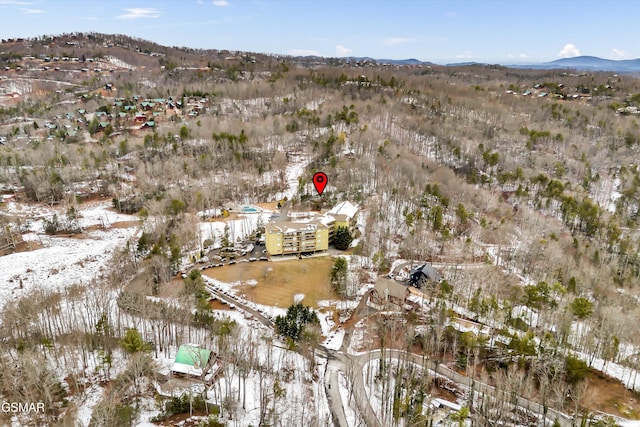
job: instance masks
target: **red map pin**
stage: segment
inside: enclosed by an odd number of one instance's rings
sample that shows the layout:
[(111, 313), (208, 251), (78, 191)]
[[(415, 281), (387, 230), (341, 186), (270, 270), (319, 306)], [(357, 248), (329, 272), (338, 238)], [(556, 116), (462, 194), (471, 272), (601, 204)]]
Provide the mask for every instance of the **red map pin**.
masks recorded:
[(322, 194), (327, 184), (327, 175), (322, 172), (318, 172), (314, 174), (313, 178), (313, 182), (316, 189), (319, 195), (323, 195)]

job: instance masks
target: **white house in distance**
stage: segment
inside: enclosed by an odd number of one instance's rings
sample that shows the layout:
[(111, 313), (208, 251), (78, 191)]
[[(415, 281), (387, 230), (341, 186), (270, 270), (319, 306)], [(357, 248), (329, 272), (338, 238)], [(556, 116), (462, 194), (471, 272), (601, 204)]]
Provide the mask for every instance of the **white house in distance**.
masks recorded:
[(352, 234), (354, 232), (357, 224), (357, 216), (359, 208), (348, 201), (344, 201), (332, 207), (332, 209), (325, 213), (321, 221), (329, 227), (329, 240), (332, 241), (335, 230), (340, 227), (345, 227), (349, 229)]
[(333, 216), (337, 222), (341, 222), (345, 221), (349, 224), (349, 228), (352, 229), (355, 227), (357, 221), (358, 207), (354, 205), (348, 201), (343, 201), (335, 206), (327, 212), (326, 216)]

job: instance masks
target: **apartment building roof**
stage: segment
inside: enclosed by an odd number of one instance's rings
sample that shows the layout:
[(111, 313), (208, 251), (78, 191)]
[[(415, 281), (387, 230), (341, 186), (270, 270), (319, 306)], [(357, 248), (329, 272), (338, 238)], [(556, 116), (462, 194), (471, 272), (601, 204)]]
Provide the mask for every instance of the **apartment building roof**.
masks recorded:
[(321, 222), (316, 220), (306, 222), (289, 222), (269, 223), (265, 225), (265, 229), (267, 233), (271, 232), (275, 232), (290, 233), (301, 231), (315, 231), (322, 228), (327, 228), (327, 226)]

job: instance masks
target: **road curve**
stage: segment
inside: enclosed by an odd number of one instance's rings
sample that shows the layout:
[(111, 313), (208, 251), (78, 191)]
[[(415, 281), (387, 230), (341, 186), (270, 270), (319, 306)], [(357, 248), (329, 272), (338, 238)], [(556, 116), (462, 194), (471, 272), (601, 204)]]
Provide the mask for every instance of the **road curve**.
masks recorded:
[[(351, 379), (354, 389), (353, 393), (358, 411), (368, 427), (383, 427), (378, 415), (372, 408), (365, 389), (363, 377), (365, 364), (371, 360), (380, 357), (381, 351), (377, 350), (355, 355), (328, 349), (319, 346), (316, 354), (328, 359), (325, 381), (325, 388), (334, 424), (340, 427), (349, 427), (346, 417), (341, 396), (339, 392), (338, 371), (342, 371), (347, 375), (347, 368), (349, 364), (355, 366)], [(441, 364), (437, 365), (429, 360), (424, 360), (423, 356), (406, 352), (402, 350), (385, 349), (385, 358), (403, 360), (408, 358), (414, 363), (424, 366), (458, 384), (468, 387), (472, 385), (476, 392), (499, 398), (507, 399), (517, 406), (527, 411), (540, 414), (544, 412), (543, 406), (520, 396), (514, 397), (504, 395), (504, 392), (484, 383), (473, 380), (452, 370)], [(272, 320), (253, 308), (207, 283), (206, 288), (212, 295), (230, 304), (234, 304), (239, 309), (248, 313), (267, 327), (274, 328), (274, 324)], [(576, 425), (580, 425), (581, 419), (572, 417), (551, 408), (547, 408), (547, 418), (552, 421), (557, 420), (561, 427), (572, 427)]]
[(340, 427), (351, 427), (347, 421), (342, 399), (340, 392), (340, 387), (338, 378), (338, 374), (340, 370), (340, 362), (330, 357), (326, 366), (324, 381), (325, 391), (329, 403), (334, 425)]

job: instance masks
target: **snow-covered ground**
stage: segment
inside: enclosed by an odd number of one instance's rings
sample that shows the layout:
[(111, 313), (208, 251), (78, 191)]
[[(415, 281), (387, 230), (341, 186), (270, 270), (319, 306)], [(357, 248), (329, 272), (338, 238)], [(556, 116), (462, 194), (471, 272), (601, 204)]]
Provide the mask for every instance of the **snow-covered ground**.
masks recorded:
[(277, 194), (275, 198), (280, 199), (286, 197), (291, 200), (297, 193), (298, 187), (298, 181), (299, 177), (303, 174), (304, 170), (311, 160), (310, 158), (306, 158), (298, 162), (294, 162), (288, 165), (285, 172), (287, 184), (287, 189), (284, 191)]
[(86, 394), (81, 405), (78, 409), (77, 414), (77, 425), (84, 427), (89, 427), (93, 410), (96, 405), (100, 400), (104, 392), (104, 388), (101, 385), (93, 384), (87, 391), (86, 389)]
[[(67, 221), (67, 214), (60, 208), (52, 208), (45, 205), (40, 205), (22, 204), (11, 201), (6, 204), (6, 212), (10, 215), (20, 218), (23, 225), (23, 230), (39, 234), (44, 234), (45, 230), (45, 221), (51, 220), (55, 214), (60, 221)], [(99, 226), (103, 228), (109, 228), (119, 222), (128, 222), (141, 220), (140, 218), (134, 215), (123, 214), (111, 209), (111, 202), (103, 201), (98, 202), (91, 202), (78, 206), (78, 224), (82, 229), (94, 226)]]
[(136, 67), (127, 63), (123, 61), (118, 58), (109, 55), (104, 58), (112, 64), (118, 67), (127, 69), (131, 70), (135, 70), (137, 68)]
[[(41, 233), (43, 215), (53, 215), (53, 211), (48, 211), (42, 208), (35, 208), (14, 205), (8, 209), (13, 214), (31, 220), (30, 227), (34, 232), (23, 235), (23, 240), (36, 241), (42, 244), (41, 248), (31, 251), (14, 253), (0, 257), (0, 309), (8, 300), (24, 296), (32, 289), (42, 288), (51, 289), (60, 289), (73, 284), (88, 284), (101, 273), (115, 249), (123, 247), (138, 231), (137, 227), (100, 229), (87, 232), (82, 238), (48, 236)], [(103, 203), (79, 209), (80, 216), (84, 227), (95, 225), (110, 225), (115, 222), (139, 220), (136, 216), (119, 214), (109, 211), (107, 204)]]
[(341, 348), (345, 335), (345, 329), (339, 328), (331, 332), (330, 332), (328, 336), (322, 344), (322, 345), (328, 349), (334, 350), (338, 350)]
[[(275, 342), (263, 339), (270, 334), (267, 329), (247, 319), (237, 310), (223, 311), (216, 310), (216, 315), (227, 316), (238, 324), (239, 330), (230, 346), (262, 367), (261, 373), (255, 370), (249, 372), (244, 382), (239, 375), (239, 371), (226, 361), (222, 362), (222, 374), (215, 382), (213, 387), (207, 390), (208, 402), (221, 405), (224, 395), (237, 402), (232, 415), (228, 409), (223, 410), (222, 419), (230, 425), (260, 425), (260, 407), (266, 403), (265, 409), (273, 409), (281, 425), (311, 425), (315, 419), (318, 425), (328, 425), (330, 418), (329, 407), (324, 390), (325, 360), (316, 357), (313, 365), (301, 354), (282, 348)], [(167, 374), (177, 350), (173, 348), (170, 357), (161, 357), (155, 360), (161, 367), (160, 371)], [(158, 413), (152, 410), (142, 411), (137, 425), (150, 425), (150, 418)], [(269, 402), (261, 402), (261, 389)], [(246, 409), (241, 409), (244, 400)]]
[(224, 234), (225, 227), (229, 225), (229, 235), (230, 241), (242, 240), (253, 233), (257, 229), (259, 221), (265, 224), (269, 221), (272, 212), (266, 210), (258, 213), (244, 213), (240, 214), (238, 219), (222, 221), (205, 221), (199, 223), (200, 238), (200, 242), (210, 239), (214, 242), (213, 248), (219, 247), (221, 243), (221, 239)]
[(134, 221), (140, 220), (140, 218), (133, 215), (123, 214), (109, 209), (110, 204), (102, 202), (100, 203), (92, 204), (80, 210), (79, 220), (78, 220), (80, 227), (85, 228), (95, 225), (99, 225), (109, 229), (114, 223)]
[(339, 390), (345, 414), (346, 419), (349, 426), (364, 426), (365, 424), (361, 418), (355, 406), (355, 401), (352, 397), (350, 400), (350, 396), (348, 380), (345, 374), (341, 371), (338, 372), (339, 386)]
[(612, 179), (602, 179), (593, 184), (590, 193), (590, 195), (594, 201), (604, 209), (605, 209), (614, 214), (616, 210), (616, 201), (621, 197), (621, 193), (618, 190), (620, 187), (621, 182), (619, 178)]

